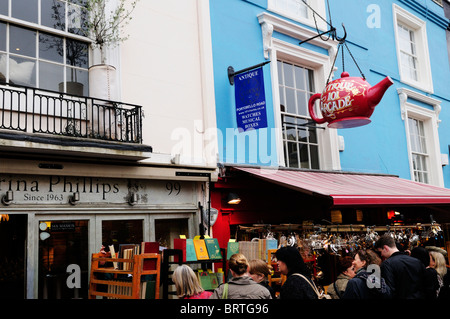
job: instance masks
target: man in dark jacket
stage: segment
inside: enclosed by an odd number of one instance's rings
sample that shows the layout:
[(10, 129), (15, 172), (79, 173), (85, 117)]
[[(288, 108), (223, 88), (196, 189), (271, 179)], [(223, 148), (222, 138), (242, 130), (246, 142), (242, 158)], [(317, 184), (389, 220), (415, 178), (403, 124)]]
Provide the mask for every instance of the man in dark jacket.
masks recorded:
[(381, 265), (381, 275), (385, 280), (386, 284), (390, 287), (393, 298), (400, 299), (424, 299), (424, 287), (425, 267), (419, 260), (399, 251), (396, 246), (394, 238), (388, 233), (380, 237), (380, 238), (375, 244), (375, 249), (381, 253), (381, 257), (385, 259)]

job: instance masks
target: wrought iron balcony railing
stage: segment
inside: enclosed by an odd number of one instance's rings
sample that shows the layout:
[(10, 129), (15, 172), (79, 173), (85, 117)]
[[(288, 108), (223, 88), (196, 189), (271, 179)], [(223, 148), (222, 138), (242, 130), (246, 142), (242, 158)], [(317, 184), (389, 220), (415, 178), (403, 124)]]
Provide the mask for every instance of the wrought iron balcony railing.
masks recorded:
[(142, 143), (142, 119), (143, 115), (141, 106), (83, 96), (78, 96), (57, 92), (28, 87), (9, 85), (0, 85), (0, 129), (19, 131), (31, 133), (40, 133), (52, 135), (94, 139), (130, 143)]

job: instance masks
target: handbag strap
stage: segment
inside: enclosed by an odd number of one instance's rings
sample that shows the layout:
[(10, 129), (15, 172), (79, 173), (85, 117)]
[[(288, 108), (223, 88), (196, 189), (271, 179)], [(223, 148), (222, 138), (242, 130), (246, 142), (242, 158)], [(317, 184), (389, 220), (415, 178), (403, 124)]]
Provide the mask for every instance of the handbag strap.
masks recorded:
[(222, 299), (228, 299), (228, 283), (225, 283), (224, 286), (222, 297)]
[(301, 277), (307, 281), (310, 285), (317, 295), (319, 298), (321, 295), (318, 290), (314, 283), (307, 279), (306, 277), (299, 273), (294, 273), (291, 275), (296, 275)]

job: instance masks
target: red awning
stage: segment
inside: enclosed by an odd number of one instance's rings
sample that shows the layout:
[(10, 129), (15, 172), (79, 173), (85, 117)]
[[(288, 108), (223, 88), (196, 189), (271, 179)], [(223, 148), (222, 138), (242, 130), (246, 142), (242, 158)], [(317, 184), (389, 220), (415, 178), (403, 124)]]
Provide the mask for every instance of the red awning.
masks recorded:
[(333, 200), (333, 206), (374, 205), (387, 205), (450, 204), (450, 189), (443, 188), (404, 179), (391, 175), (383, 175), (356, 173), (313, 171), (307, 171), (287, 169), (258, 168), (242, 167), (234, 167), (234, 168), (251, 174), (257, 177), (307, 194), (327, 197)]

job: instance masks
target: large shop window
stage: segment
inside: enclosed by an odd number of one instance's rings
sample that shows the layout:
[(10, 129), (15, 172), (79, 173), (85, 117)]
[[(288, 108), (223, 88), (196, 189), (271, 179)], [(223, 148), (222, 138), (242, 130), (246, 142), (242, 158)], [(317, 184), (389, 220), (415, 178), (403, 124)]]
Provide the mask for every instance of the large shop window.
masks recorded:
[(25, 296), (25, 291), (26, 287), (25, 282), (25, 269), (26, 253), (25, 249), (26, 245), (27, 227), (27, 214), (10, 214), (0, 216), (0, 299), (23, 299)]
[(139, 244), (143, 242), (143, 220), (103, 220), (102, 223), (102, 243), (108, 251), (108, 245), (114, 245), (115, 251), (118, 252), (121, 244)]
[[(88, 79), (89, 43), (71, 38), (71, 35), (83, 35), (83, 27), (86, 14), (80, 1), (30, 0), (15, 0), (13, 1), (3, 1), (0, 5), (0, 13), (6, 16), (0, 23), (0, 83), (8, 82), (12, 84), (28, 86), (79, 95), (88, 95)], [(14, 24), (13, 19), (23, 20), (26, 27)]]
[(179, 235), (185, 235), (187, 239), (189, 236), (188, 223), (188, 219), (156, 219), (155, 222), (155, 239), (159, 242), (160, 246), (168, 248), (173, 249), (173, 243), (175, 238), (180, 238)]
[(311, 95), (314, 94), (314, 71), (297, 65), (278, 60), (278, 75), (280, 102), (280, 108), (282, 127), (282, 134), (284, 150), (285, 163), (287, 167), (298, 168), (319, 169), (319, 152), (318, 145), (317, 130), (314, 126), (309, 124), (308, 101)]
[[(88, 245), (89, 241), (88, 234), (88, 221), (84, 220), (71, 220), (49, 221), (41, 220), (39, 224), (39, 283), (38, 287), (39, 299), (60, 299), (87, 298), (88, 290)], [(81, 288), (69, 288), (67, 284), (68, 272), (67, 268), (70, 264), (79, 266), (81, 278)]]

